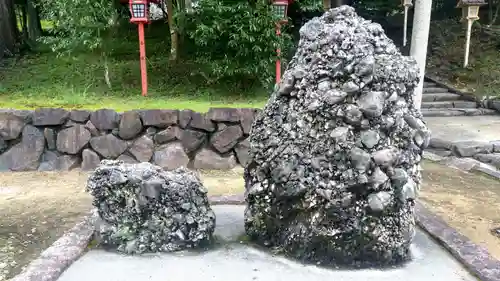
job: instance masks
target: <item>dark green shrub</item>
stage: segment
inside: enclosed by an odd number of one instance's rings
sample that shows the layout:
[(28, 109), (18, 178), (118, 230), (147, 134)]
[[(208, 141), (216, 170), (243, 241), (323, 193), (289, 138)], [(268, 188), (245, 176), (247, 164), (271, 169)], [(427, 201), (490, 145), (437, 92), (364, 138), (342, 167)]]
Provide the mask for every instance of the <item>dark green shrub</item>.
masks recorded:
[(291, 43), (290, 36), (284, 32), (279, 38), (275, 33), (275, 18), (268, 3), (264, 1), (250, 2), (246, 0), (200, 0), (199, 5), (195, 10), (194, 14), (183, 16), (186, 41), (184, 45), (190, 60), (194, 60), (203, 67), (197, 69), (196, 74), (201, 75), (209, 83), (214, 83), (229, 79), (236, 83), (242, 84), (246, 86), (259, 82), (264, 85), (268, 85), (273, 81), (274, 73), (274, 64), (276, 57), (276, 50), (279, 46), (285, 54)]

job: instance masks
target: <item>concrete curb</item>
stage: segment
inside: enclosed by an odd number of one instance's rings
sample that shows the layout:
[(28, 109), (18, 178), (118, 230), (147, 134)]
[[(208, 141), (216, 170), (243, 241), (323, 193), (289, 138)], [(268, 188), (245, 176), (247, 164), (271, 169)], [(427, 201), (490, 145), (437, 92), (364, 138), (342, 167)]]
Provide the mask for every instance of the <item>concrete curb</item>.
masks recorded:
[[(475, 171), (483, 173), (500, 180), (500, 171), (491, 166), (491, 165), (475, 160), (479, 163), (476, 165), (472, 165), (469, 170), (469, 168), (462, 167), (462, 168), (457, 165), (447, 165), (447, 166), (465, 171), (466, 172)], [(428, 151), (424, 151), (423, 156), (424, 159), (441, 164), (446, 165), (446, 159), (449, 157), (443, 157), (436, 154)], [(459, 159), (466, 159), (464, 158), (456, 158)]]
[(96, 217), (91, 214), (78, 223), (57, 240), (48, 248), (42, 252), (38, 258), (33, 261), (19, 274), (14, 277), (11, 281), (55, 281), (69, 265), (78, 259), (85, 251), (93, 235), (94, 227)]
[[(424, 207), (421, 203), (417, 202), (416, 207), (417, 224), (441, 244), (470, 271), (478, 277), (482, 281), (496, 281), (500, 280), (500, 261), (492, 257), (486, 249), (473, 243), (465, 236), (459, 233), (440, 218)], [(461, 168), (455, 165), (450, 167), (459, 169), (467, 172), (472, 171), (476, 171), (484, 173), (495, 178), (500, 179), (500, 172), (489, 165), (479, 162), (480, 164), (472, 166), (469, 170)], [(443, 164), (447, 157), (442, 157), (433, 153), (425, 151), (422, 158), (438, 163)]]
[[(491, 257), (485, 249), (476, 245), (449, 226), (419, 203), (417, 201), (416, 208), (416, 214), (417, 224), (440, 243), (469, 270), (483, 281), (496, 281), (500, 280), (500, 262)], [(20, 274), (14, 277), (11, 281), (56, 281), (65, 269), (75, 261), (86, 251), (88, 244), (92, 239), (94, 228), (95, 216), (88, 216), (66, 233), (48, 248)], [(244, 194), (237, 195), (210, 196), (209, 199), (212, 205), (240, 205), (245, 204)]]
[(482, 281), (496, 281), (500, 280), (500, 262), (491, 256), (486, 249), (471, 242), (468, 238), (461, 234), (451, 227), (440, 218), (427, 209), (420, 203), (416, 201), (416, 212), (417, 224), (428, 233), (442, 245), (472, 273)]

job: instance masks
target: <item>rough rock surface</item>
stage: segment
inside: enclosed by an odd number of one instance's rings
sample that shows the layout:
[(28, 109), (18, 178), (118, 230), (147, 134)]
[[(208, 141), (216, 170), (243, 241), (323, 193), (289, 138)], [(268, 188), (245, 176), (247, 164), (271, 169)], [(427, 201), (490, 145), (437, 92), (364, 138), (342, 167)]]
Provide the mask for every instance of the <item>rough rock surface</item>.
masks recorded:
[[(76, 154), (80, 152), (89, 142), (91, 138), (91, 133), (86, 129), (84, 125), (76, 125), (69, 128), (64, 129), (59, 132), (57, 136), (56, 143), (57, 149), (61, 152), (72, 154)], [(48, 142), (50, 143), (49, 138), (47, 138), (47, 134), (45, 134)]]
[(99, 130), (104, 131), (111, 130), (117, 127), (120, 119), (120, 117), (116, 111), (109, 109), (101, 109), (91, 113), (90, 118), (91, 123)]
[(89, 120), (91, 112), (87, 110), (72, 110), (70, 113), (69, 118), (73, 121), (77, 122), (84, 123)]
[(207, 191), (197, 176), (189, 170), (182, 168), (169, 172), (163, 171), (162, 168), (149, 163), (127, 164), (120, 161), (103, 160), (100, 165), (88, 179), (87, 189), (93, 197), (93, 204), (98, 210), (100, 221), (97, 226), (97, 235), (102, 244), (115, 247), (118, 251), (128, 253), (161, 252), (169, 252), (202, 246), (212, 240), (212, 236), (215, 229), (215, 215), (210, 206), (207, 196)]
[(136, 139), (129, 149), (129, 152), (140, 162), (149, 162), (154, 152), (154, 144), (152, 139), (145, 135), (141, 137), (137, 139)]
[(121, 155), (126, 150), (128, 146), (125, 141), (118, 138), (112, 134), (107, 134), (107, 135), (96, 137), (90, 139), (90, 144), (93, 149), (98, 153), (104, 157), (114, 159)]
[(4, 112), (6, 113), (0, 113), (0, 137), (1, 137), (5, 140), (13, 140), (19, 137), (24, 127), (26, 122), (19, 117), (20, 116), (13, 115), (15, 114)]
[(99, 166), (100, 162), (100, 158), (98, 154), (94, 151), (91, 149), (84, 149), (82, 152), (82, 164), (81, 169), (85, 171), (93, 170), (94, 169)]
[(176, 169), (180, 167), (187, 167), (189, 162), (189, 158), (183, 148), (181, 143), (177, 142), (166, 144), (159, 147), (154, 153), (153, 158), (153, 162), (158, 165), (164, 169), (168, 170), (172, 170)]
[(225, 153), (231, 150), (239, 141), (243, 134), (242, 130), (240, 126), (227, 126), (214, 134), (211, 139), (211, 143), (216, 150), (221, 153)]
[(22, 131), (22, 135), (21, 142), (11, 148), (4, 153), (0, 155), (0, 171), (10, 170), (11, 171), (24, 171), (37, 170), (39, 165), (39, 161), (44, 150), (45, 144), (45, 138), (42, 132), (34, 126), (26, 125)]
[(69, 112), (63, 109), (59, 108), (41, 108), (35, 110), (33, 116), (33, 126), (37, 126), (60, 125), (65, 123), (69, 116)]
[(229, 155), (222, 156), (216, 152), (212, 150), (208, 149), (202, 149), (195, 157), (193, 165), (195, 169), (214, 170), (229, 170), (234, 168), (237, 164), (237, 160), (235, 156), (231, 154)]
[(159, 128), (167, 128), (167, 127), (177, 123), (178, 119), (178, 110), (149, 110), (147, 111), (142, 111), (140, 112), (142, 120), (144, 126), (153, 126)]
[(142, 130), (142, 125), (141, 118), (138, 112), (134, 111), (128, 111), (124, 113), (123, 112), (119, 125), (119, 135), (121, 139), (127, 140), (132, 139), (138, 135)]
[(247, 209), (245, 215), (245, 226), (248, 235), (261, 244), (280, 248), (290, 256), (319, 263), (344, 264), (359, 266), (399, 262), (409, 258), (409, 248), (415, 231), (414, 203), (421, 181), (419, 166), (424, 147), (428, 146), (430, 135), (419, 111), (414, 108), (412, 94), (418, 80), (418, 67), (412, 58), (402, 56), (391, 40), (387, 38), (381, 26), (359, 17), (350, 6), (342, 6), (327, 12), (321, 17), (312, 19), (301, 28), (299, 46), (285, 73), (281, 83), (268, 102), (264, 110), (254, 121), (250, 138), (250, 153), (245, 175)]

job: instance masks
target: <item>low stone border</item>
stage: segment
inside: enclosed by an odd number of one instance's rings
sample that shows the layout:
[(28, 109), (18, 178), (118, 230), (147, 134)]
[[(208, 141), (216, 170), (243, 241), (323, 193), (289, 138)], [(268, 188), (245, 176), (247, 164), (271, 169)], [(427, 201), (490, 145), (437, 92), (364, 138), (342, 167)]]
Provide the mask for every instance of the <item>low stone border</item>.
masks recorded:
[(58, 239), (48, 248), (42, 252), (38, 258), (33, 261), (19, 274), (14, 277), (11, 281), (53, 281), (57, 280), (64, 270), (80, 257), (85, 251), (93, 235), (96, 216), (92, 215), (89, 215)]
[[(423, 206), (417, 202), (416, 207), (416, 212), (417, 224), (440, 243), (469, 270), (483, 281), (496, 281), (500, 280), (500, 262), (491, 257), (485, 249), (474, 244), (464, 236), (460, 234)], [(20, 274), (14, 277), (11, 281), (56, 281), (65, 269), (68, 267), (84, 253), (93, 236), (95, 216), (88, 216), (66, 233), (48, 248)], [(238, 195), (209, 196), (209, 200), (212, 205), (243, 205), (245, 202), (243, 193)]]
[(459, 169), (467, 172), (474, 171), (480, 172), (488, 175), (500, 180), (500, 170), (493, 166), (487, 163), (482, 162), (472, 158), (462, 158), (453, 156), (451, 157), (445, 157), (441, 156), (429, 151), (424, 151), (423, 158), (434, 162), (437, 162), (444, 165)]
[[(486, 249), (473, 243), (466, 237), (459, 233), (440, 218), (425, 208), (422, 204), (417, 202), (416, 207), (417, 221), (418, 225), (444, 246), (456, 258), (482, 281), (496, 281), (500, 280), (500, 261), (492, 257)], [(425, 151), (423, 156), (425, 159), (447, 165), (465, 171), (478, 171), (500, 179), (500, 172), (494, 167), (469, 158), (443, 157), (427, 151)]]
[(466, 237), (458, 232), (447, 224), (440, 218), (424, 207), (421, 203), (417, 202), (415, 207), (416, 207), (417, 224), (428, 233), (442, 245), (472, 273), (476, 275), (481, 281), (496, 281), (500, 280), (500, 262), (491, 256), (486, 249), (473, 243)]
[(480, 162), (500, 168), (500, 141), (491, 141), (487, 142), (483, 141), (451, 141), (438, 138), (431, 138), (427, 151), (443, 157), (458, 157), (466, 159), (470, 159), (471, 162)]

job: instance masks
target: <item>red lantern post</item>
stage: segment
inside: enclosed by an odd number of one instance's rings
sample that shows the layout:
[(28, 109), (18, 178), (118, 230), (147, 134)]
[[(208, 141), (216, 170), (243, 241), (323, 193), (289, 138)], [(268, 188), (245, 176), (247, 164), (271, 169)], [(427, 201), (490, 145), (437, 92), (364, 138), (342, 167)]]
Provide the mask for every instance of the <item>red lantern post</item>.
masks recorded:
[(130, 22), (138, 24), (139, 45), (140, 51), (140, 60), (141, 76), (142, 92), (142, 96), (147, 96), (147, 78), (146, 55), (145, 45), (144, 30), (144, 24), (149, 23), (149, 6), (147, 0), (129, 0), (131, 16)]
[[(294, 0), (273, 0), (273, 10), (275, 14), (279, 19), (277, 23), (276, 24), (276, 34), (277, 36), (281, 36), (281, 26), (282, 24), (286, 24), (288, 21), (287, 13), (289, 4)], [(281, 51), (278, 47), (277, 51), (277, 55), (278, 57), (276, 61), (276, 84), (280, 84), (281, 74), (281, 63), (280, 59)]]

